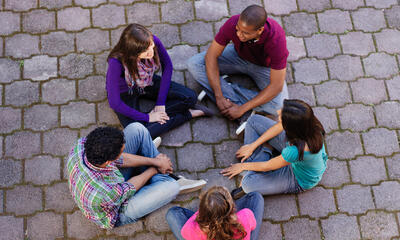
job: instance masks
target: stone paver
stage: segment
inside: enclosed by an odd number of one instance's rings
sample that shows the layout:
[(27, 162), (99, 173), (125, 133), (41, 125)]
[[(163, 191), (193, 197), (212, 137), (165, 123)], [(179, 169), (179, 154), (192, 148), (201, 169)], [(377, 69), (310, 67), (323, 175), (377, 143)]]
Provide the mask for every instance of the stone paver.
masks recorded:
[[(197, 210), (201, 191), (180, 196), (173, 202), (136, 223), (109, 231), (102, 230), (84, 217), (72, 199), (68, 187), (66, 166), (68, 153), (76, 140), (101, 125), (119, 126), (118, 118), (108, 104), (105, 86), (108, 53), (118, 41), (122, 31), (130, 23), (143, 24), (162, 40), (174, 65), (173, 80), (200, 92), (201, 88), (187, 70), (186, 61), (196, 53), (207, 50), (216, 33), (229, 17), (240, 13), (247, 5), (256, 4), (266, 7), (269, 17), (284, 27), (289, 52), (286, 81), (291, 98), (301, 99), (309, 103), (326, 130), (325, 145), (329, 158), (326, 171), (317, 187), (297, 195), (265, 196), (265, 207), (260, 239), (399, 239), (400, 155), (399, 141), (400, 87), (400, 47), (400, 2), (396, 0), (242, 0), (155, 0), (143, 1), (121, 0), (2, 0), (0, 6), (0, 140), (0, 239), (155, 239), (166, 240), (175, 239), (166, 224), (164, 215), (169, 206), (178, 205)], [(216, 185), (223, 185), (230, 190), (238, 186), (240, 178), (231, 180), (218, 174), (222, 168), (238, 162), (234, 154), (244, 141), (234, 133), (239, 124), (219, 117), (197, 118), (163, 135), (162, 145), (159, 150), (171, 157), (176, 174), (196, 179), (203, 178), (209, 180), (204, 190)], [(232, 81), (253, 87), (244, 75), (231, 76)], [(217, 111), (216, 105), (207, 100), (204, 104)], [(145, 100), (147, 109), (155, 104)]]

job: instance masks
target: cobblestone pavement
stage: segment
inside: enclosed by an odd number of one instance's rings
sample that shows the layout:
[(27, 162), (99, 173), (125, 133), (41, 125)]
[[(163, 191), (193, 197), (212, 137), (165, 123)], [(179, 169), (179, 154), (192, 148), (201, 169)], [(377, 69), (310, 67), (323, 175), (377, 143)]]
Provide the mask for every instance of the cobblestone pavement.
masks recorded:
[[(320, 184), (312, 190), (298, 195), (283, 195), (266, 197), (264, 220), (261, 231), (261, 239), (399, 239), (400, 197), (400, 151), (399, 147), (400, 125), (400, 78), (399, 74), (400, 30), (400, 1), (393, 0), (169, 0), (136, 1), (126, 0), (0, 0), (0, 117), (0, 239), (173, 239), (164, 218), (167, 209), (176, 204), (194, 209), (198, 204), (198, 192), (181, 196), (172, 203), (139, 222), (110, 231), (101, 230), (85, 219), (72, 201), (67, 186), (65, 166), (67, 153), (75, 140), (102, 124), (118, 125), (118, 121), (108, 106), (105, 90), (106, 57), (127, 23), (137, 22), (148, 26), (165, 44), (174, 64), (174, 80), (200, 91), (199, 87), (187, 72), (185, 61), (191, 56), (206, 49), (218, 29), (229, 16), (240, 13), (248, 4), (263, 4), (272, 18), (282, 24), (287, 34), (287, 42), (290, 53), (287, 79), (291, 97), (302, 99), (311, 104), (327, 131), (326, 144), (330, 159), (328, 168)], [(233, 132), (238, 125), (218, 117), (193, 120), (165, 136), (161, 150), (170, 156), (179, 172), (189, 177), (209, 179), (208, 187), (217, 184), (232, 188), (239, 182), (227, 180), (218, 174), (219, 170), (235, 162), (234, 153), (242, 143)]]

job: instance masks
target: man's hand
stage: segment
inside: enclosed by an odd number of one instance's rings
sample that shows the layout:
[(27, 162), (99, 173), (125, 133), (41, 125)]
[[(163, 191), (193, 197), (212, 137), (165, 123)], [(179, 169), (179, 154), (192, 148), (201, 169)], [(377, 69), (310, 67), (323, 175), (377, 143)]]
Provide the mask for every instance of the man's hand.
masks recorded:
[(216, 97), (216, 103), (218, 108), (221, 112), (227, 109), (228, 108), (229, 108), (234, 104), (226, 98), (222, 96), (223, 97)]
[(169, 157), (167, 155), (160, 153), (160, 154), (156, 156), (155, 161), (155, 166), (160, 173), (163, 174), (172, 173), (173, 170), (172, 165), (172, 164)]
[(232, 106), (220, 112), (222, 113), (222, 114), (231, 120), (234, 120), (242, 116), (245, 112), (243, 110), (242, 106), (236, 104), (231, 102)]

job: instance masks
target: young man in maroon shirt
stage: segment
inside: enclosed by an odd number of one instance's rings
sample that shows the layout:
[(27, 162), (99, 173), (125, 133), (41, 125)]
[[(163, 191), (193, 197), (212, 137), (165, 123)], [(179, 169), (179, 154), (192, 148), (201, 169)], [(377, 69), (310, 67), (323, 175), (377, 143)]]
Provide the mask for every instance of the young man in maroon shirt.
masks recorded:
[[(211, 45), (207, 51), (198, 54), (189, 59), (188, 64), (189, 71), (202, 86), (210, 98), (215, 101), (222, 114), (232, 120), (242, 117), (247, 111), (254, 110), (276, 115), (276, 110), (280, 109), (283, 105), (283, 100), (288, 98), (287, 87), (285, 81), (287, 57), (289, 53), (286, 47), (285, 33), (281, 26), (275, 21), (267, 16), (265, 9), (257, 5), (250, 5), (240, 15), (236, 15), (227, 20), (220, 29)], [(255, 82), (260, 91), (253, 91), (236, 84), (229, 83), (219, 75), (238, 73), (249, 75)], [(229, 41), (233, 43), (228, 45)]]

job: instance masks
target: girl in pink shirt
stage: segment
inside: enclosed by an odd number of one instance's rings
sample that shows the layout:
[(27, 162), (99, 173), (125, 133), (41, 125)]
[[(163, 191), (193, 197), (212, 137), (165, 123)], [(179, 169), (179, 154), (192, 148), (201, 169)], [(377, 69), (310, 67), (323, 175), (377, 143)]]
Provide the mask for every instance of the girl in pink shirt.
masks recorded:
[[(259, 230), (261, 224), (264, 206), (264, 201), (260, 193), (254, 192), (247, 194), (240, 199), (234, 202), (228, 190), (224, 187), (218, 186), (214, 186), (201, 195), (199, 210), (196, 212), (180, 207), (174, 207), (169, 210), (166, 216), (167, 221), (173, 233), (177, 239), (196, 240), (206, 240), (245, 239), (243, 240), (257, 239)], [(239, 210), (236, 213), (236, 208)]]

